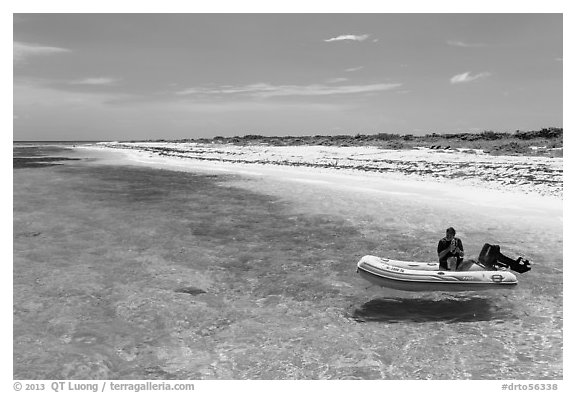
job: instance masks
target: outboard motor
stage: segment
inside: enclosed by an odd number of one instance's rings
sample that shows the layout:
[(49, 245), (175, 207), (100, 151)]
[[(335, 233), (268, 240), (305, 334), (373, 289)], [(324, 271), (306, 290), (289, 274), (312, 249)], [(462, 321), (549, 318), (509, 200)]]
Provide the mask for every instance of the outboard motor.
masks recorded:
[(485, 243), (478, 258), (480, 264), (481, 264), (486, 268), (490, 270), (496, 270), (504, 268), (509, 268), (514, 271), (520, 273), (524, 273), (531, 270), (530, 262), (521, 257), (514, 260), (500, 253), (500, 246), (496, 245), (492, 245)]

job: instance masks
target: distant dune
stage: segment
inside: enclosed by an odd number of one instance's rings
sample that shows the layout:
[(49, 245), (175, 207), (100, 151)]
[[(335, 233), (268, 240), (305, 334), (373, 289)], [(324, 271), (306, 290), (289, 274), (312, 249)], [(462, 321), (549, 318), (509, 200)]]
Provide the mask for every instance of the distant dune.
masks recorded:
[(257, 145), (282, 146), (301, 146), (305, 145), (320, 146), (338, 146), (342, 147), (357, 146), (371, 146), (386, 149), (411, 149), (424, 147), (439, 150), (462, 149), (479, 150), (492, 155), (517, 155), (563, 157), (563, 128), (550, 127), (536, 131), (517, 131), (513, 133), (486, 131), (479, 133), (466, 133), (444, 134), (433, 133), (422, 136), (381, 133), (369, 135), (358, 134), (354, 135), (335, 135), (295, 136), (266, 136), (250, 134), (242, 136), (189, 139), (169, 140), (149, 140), (146, 142), (180, 142), (212, 144)]

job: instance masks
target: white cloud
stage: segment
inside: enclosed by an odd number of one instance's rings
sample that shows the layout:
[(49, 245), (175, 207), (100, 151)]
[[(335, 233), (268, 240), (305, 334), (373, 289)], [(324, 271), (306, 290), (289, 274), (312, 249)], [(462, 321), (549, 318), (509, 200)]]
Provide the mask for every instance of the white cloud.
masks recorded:
[(353, 41), (364, 41), (370, 37), (370, 35), (368, 34), (364, 34), (362, 35), (342, 35), (324, 40), (325, 42), (344, 41), (348, 40)]
[(79, 85), (111, 85), (116, 84), (118, 80), (114, 78), (104, 77), (94, 77), (90, 78), (87, 78), (79, 80), (77, 80), (69, 82), (70, 84)]
[(464, 73), (455, 75), (450, 79), (450, 83), (452, 84), (465, 83), (471, 82), (475, 80), (487, 77), (491, 75), (491, 74), (487, 72), (483, 72), (472, 76), (470, 72), (466, 72)]
[(117, 94), (99, 94), (61, 90), (34, 80), (20, 79), (15, 79), (13, 88), (14, 92), (14, 112), (20, 115), (30, 113), (47, 111), (52, 108), (64, 108), (72, 110), (77, 110), (80, 108), (95, 108), (110, 107), (109, 102), (120, 99), (124, 96)]
[(34, 56), (40, 56), (56, 54), (70, 52), (70, 50), (63, 48), (47, 46), (43, 46), (34, 44), (30, 44), (19, 42), (13, 42), (13, 60), (15, 64), (20, 64), (26, 61), (29, 57)]
[(397, 83), (386, 83), (363, 85), (351, 85), (337, 86), (317, 84), (307, 85), (273, 85), (262, 83), (242, 86), (224, 86), (213, 88), (194, 87), (176, 92), (177, 95), (219, 95), (242, 94), (263, 98), (286, 96), (320, 96), (364, 93), (386, 91), (400, 87), (403, 84)]
[(210, 88), (206, 87), (198, 87), (190, 88), (176, 92), (177, 95), (209, 94), (237, 94), (248, 93), (261, 92), (272, 91), (276, 88), (270, 85), (262, 83), (241, 86), (225, 85), (217, 87)]
[(352, 67), (344, 70), (347, 72), (355, 72), (360, 70), (364, 68), (364, 66), (360, 66), (356, 67)]
[(330, 83), (342, 83), (348, 81), (348, 78), (336, 77), (334, 78), (329, 79), (325, 82)]
[(467, 48), (480, 47), (485, 47), (486, 45), (487, 44), (479, 43), (471, 43), (455, 40), (451, 40), (447, 41), (447, 44), (451, 46)]

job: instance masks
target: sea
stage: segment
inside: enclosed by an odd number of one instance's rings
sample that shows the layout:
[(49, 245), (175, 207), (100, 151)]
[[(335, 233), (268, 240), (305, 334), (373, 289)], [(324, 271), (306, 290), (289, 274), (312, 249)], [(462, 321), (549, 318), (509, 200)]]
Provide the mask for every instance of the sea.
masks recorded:
[[(563, 242), (562, 217), (535, 217), (520, 209), (501, 212), (460, 203), (431, 204), (403, 193), (363, 193), (349, 189), (227, 172), (179, 171), (149, 167), (109, 158), (114, 154), (76, 148), (86, 142), (38, 142), (13, 144), (13, 379), (80, 380), (84, 379), (213, 380), (563, 380)], [(499, 244), (503, 253), (514, 258), (521, 255), (531, 261), (533, 270), (518, 276), (519, 285), (511, 290), (453, 293), (400, 291), (373, 286), (356, 274), (356, 263), (365, 254), (404, 260), (435, 260), (437, 243), (449, 225), (455, 227), (469, 257), (477, 255), (484, 243)]]

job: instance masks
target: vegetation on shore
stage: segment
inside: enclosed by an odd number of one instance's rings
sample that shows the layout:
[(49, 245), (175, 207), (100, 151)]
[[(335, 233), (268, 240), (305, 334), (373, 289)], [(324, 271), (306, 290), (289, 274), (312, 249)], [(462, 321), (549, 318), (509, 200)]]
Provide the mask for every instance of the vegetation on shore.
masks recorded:
[[(410, 149), (421, 147), (443, 150), (458, 149), (481, 150), (492, 155), (530, 155), (562, 157), (563, 153), (563, 128), (550, 127), (535, 131), (517, 131), (513, 133), (488, 131), (477, 133), (465, 133), (443, 134), (433, 133), (420, 136), (409, 134), (401, 134), (381, 133), (369, 135), (360, 134), (352, 135), (281, 136), (266, 136), (251, 134), (242, 136), (189, 139), (171, 140), (170, 142), (183, 143), (188, 142), (216, 144), (253, 145), (286, 146), (320, 145), (327, 146), (373, 146), (385, 149)], [(154, 142), (168, 142), (168, 140), (157, 140)]]

